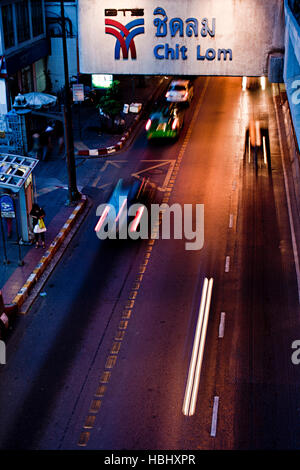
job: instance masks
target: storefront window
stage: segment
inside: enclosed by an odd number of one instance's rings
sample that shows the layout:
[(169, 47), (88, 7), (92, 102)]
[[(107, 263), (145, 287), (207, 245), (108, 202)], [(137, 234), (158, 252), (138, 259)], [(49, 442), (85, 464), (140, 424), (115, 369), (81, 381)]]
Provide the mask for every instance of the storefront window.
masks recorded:
[(30, 39), (29, 13), (28, 6), (28, 0), (24, 0), (15, 4), (16, 11), (17, 27), (18, 41), (20, 43)]
[(22, 82), (22, 93), (28, 93), (33, 91), (33, 81), (32, 66), (28, 66), (21, 70)]
[(12, 5), (4, 5), (6, 6), (2, 6), (2, 20), (3, 28), (4, 40), (5, 48), (7, 49), (14, 46), (15, 44), (14, 31), (13, 20), (13, 16)]
[(40, 35), (43, 34), (44, 30), (43, 17), (42, 0), (31, 0), (31, 4), (32, 22), (32, 28), (33, 36), (35, 37)]

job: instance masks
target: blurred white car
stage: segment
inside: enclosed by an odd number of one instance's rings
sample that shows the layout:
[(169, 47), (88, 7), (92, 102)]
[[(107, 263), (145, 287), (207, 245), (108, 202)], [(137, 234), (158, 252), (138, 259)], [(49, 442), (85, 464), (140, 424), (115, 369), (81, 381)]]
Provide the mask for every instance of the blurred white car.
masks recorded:
[(166, 100), (170, 102), (181, 102), (190, 104), (191, 101), (193, 97), (193, 86), (190, 80), (172, 80), (167, 91), (166, 95)]
[(245, 92), (246, 89), (252, 90), (256, 90), (260, 88), (263, 90), (267, 89), (266, 88), (266, 78), (265, 76), (257, 77), (245, 77), (245, 75), (242, 79), (242, 88)]

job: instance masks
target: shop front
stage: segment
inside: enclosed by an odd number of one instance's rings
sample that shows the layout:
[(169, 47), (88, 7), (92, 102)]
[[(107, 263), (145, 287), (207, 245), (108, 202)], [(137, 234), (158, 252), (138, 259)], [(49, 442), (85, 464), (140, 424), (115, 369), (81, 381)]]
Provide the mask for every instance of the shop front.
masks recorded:
[(24, 94), (34, 91), (43, 92), (47, 87), (47, 69), (46, 58), (49, 53), (49, 43), (47, 39), (42, 39), (19, 51), (5, 55), (6, 73), (5, 81), (6, 85), (6, 106), (8, 110), (12, 107), (15, 97), (20, 93)]

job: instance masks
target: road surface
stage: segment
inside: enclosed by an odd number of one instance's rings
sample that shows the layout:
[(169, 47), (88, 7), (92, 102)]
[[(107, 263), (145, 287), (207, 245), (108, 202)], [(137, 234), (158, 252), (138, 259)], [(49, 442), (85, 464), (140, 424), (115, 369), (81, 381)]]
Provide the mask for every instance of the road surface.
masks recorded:
[[(107, 160), (95, 159), (85, 162), (79, 170), (79, 184), (92, 202), (93, 206), (65, 253), (62, 260), (43, 288), (46, 295), (38, 297), (28, 314), (20, 319), (7, 347), (7, 365), (0, 370), (1, 449), (106, 449), (130, 450), (151, 449), (297, 449), (300, 441), (299, 415), (300, 367), (291, 363), (291, 343), (299, 337), (300, 319), (293, 251), (277, 130), (270, 89), (243, 92), (240, 78), (199, 77), (195, 81), (195, 94), (192, 104), (186, 111), (184, 128), (178, 141), (172, 144), (148, 145), (142, 125), (129, 149)], [(105, 199), (113, 181), (128, 175), (147, 177), (158, 185), (157, 202), (204, 205), (204, 244), (201, 250), (186, 250), (186, 239), (101, 241), (95, 235), (96, 209)], [(183, 413), (187, 382), (205, 278), (212, 279), (212, 292), (199, 385), (196, 395), (195, 409), (190, 416)], [(270, 139), (271, 168), (260, 151), (257, 167), (245, 141), (246, 130), (252, 117), (267, 119)]]

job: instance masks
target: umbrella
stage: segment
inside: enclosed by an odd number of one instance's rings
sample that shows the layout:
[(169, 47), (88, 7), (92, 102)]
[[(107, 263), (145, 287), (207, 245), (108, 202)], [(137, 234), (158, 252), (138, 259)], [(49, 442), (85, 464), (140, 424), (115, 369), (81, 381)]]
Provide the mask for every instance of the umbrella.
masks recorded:
[(32, 108), (39, 109), (44, 106), (48, 106), (53, 105), (57, 102), (57, 97), (55, 96), (44, 93), (36, 92), (32, 92), (23, 95), (26, 99), (28, 106)]

